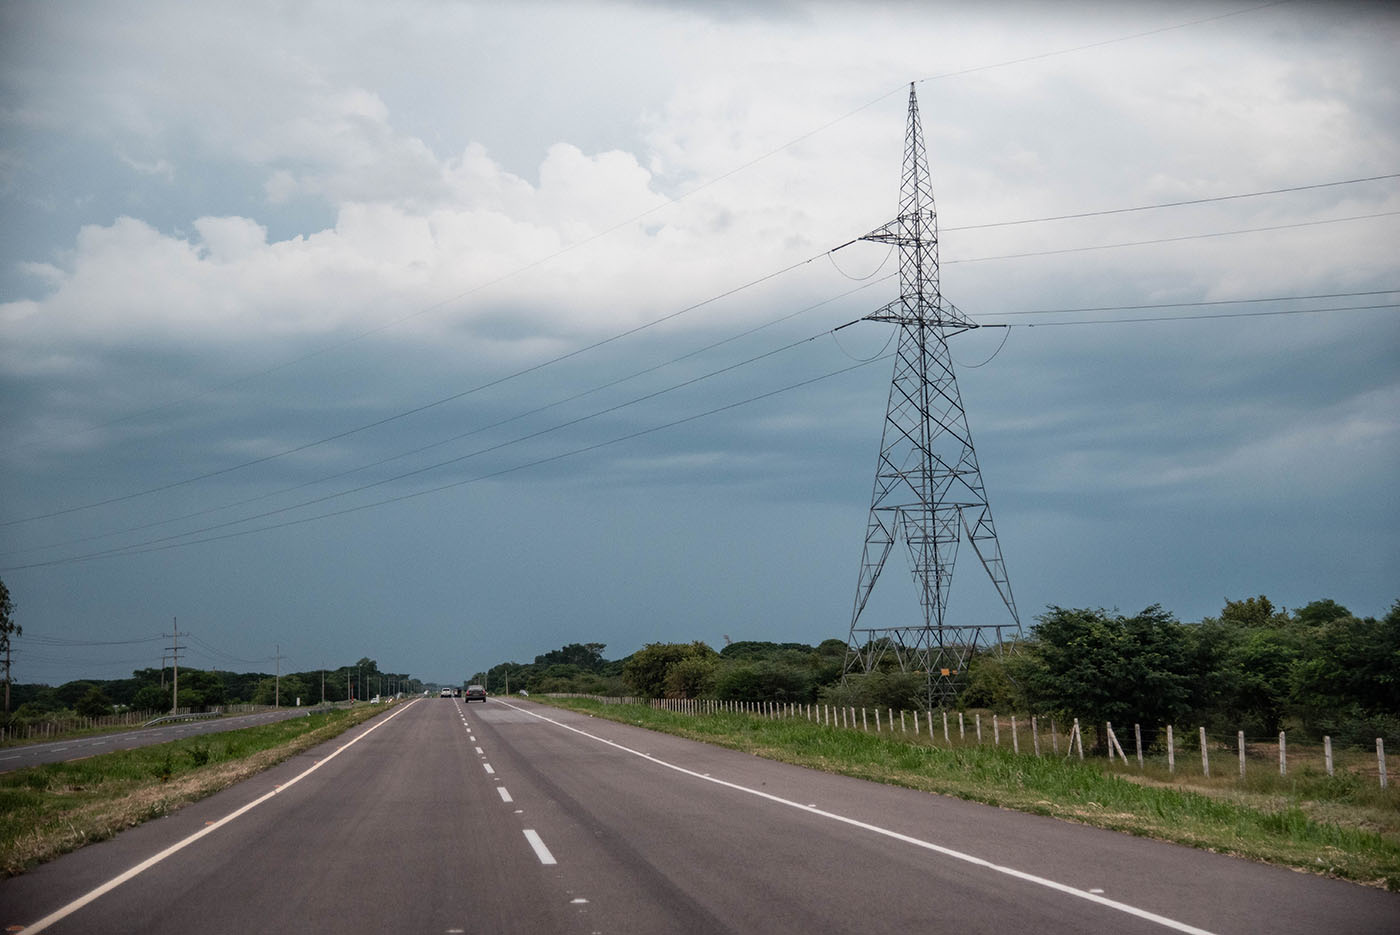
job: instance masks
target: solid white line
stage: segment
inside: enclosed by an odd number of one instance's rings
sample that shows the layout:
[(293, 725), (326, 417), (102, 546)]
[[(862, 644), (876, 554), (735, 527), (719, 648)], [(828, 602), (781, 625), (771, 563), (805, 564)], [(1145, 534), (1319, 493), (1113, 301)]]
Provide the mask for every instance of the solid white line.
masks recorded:
[(532, 829), (524, 829), (523, 833), (543, 865), (555, 865), (557, 862), (536, 831)]
[(506, 703), (510, 707), (546, 722), (674, 771), (694, 778), (874, 833), (917, 847), (1091, 902), (1191, 935), (1216, 935), (1212, 932), (1131, 905), (1010, 867), (999, 865), (985, 859), (875, 825), (790, 800), (756, 789), (705, 775), (666, 761), (527, 709)]
[(504, 803), (511, 803), (514, 801), (507, 789), (503, 787), (496, 787), (499, 794)]
[(408, 709), (415, 702), (411, 702), (384, 720), (374, 725), (298, 775), (182, 840), (168, 847), (34, 923), (21, 930), (28, 935), (42, 931), (115, 888), (223, 826), (240, 817), (303, 779), (382, 726)]

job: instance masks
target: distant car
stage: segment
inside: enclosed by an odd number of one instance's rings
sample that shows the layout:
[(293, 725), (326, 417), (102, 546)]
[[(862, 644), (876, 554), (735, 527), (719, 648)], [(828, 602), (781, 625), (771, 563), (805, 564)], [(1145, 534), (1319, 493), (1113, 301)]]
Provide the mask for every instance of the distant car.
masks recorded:
[(487, 694), (486, 690), (482, 685), (468, 685), (466, 690), (465, 701), (469, 702), (474, 699), (480, 700), (484, 703), (487, 699)]
[(440, 697), (450, 698), (454, 696), (453, 689), (449, 687), (445, 687), (440, 690)]

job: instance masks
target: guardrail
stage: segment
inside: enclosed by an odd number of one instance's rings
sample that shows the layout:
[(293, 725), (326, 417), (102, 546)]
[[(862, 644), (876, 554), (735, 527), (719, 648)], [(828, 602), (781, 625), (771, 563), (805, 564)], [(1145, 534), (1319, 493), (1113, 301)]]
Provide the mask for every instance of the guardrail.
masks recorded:
[(221, 713), (217, 711), (212, 712), (190, 713), (165, 715), (155, 718), (141, 725), (143, 728), (163, 723), (190, 720), (200, 720), (220, 717)]

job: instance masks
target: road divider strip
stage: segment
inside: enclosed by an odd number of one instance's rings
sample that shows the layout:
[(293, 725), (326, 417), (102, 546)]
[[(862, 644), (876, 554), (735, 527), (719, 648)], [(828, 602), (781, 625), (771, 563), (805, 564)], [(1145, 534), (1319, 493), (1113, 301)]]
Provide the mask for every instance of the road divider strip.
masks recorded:
[[(1187, 935), (1216, 935), (1210, 931), (1113, 899), (991, 861), (928, 841), (746, 786), (697, 772), (565, 723), (537, 712), (502, 701), (506, 706), (540, 720), (665, 768), (690, 777), (870, 832), (948, 857), (1121, 912)], [(527, 838), (533, 835), (533, 831), (526, 831)]]

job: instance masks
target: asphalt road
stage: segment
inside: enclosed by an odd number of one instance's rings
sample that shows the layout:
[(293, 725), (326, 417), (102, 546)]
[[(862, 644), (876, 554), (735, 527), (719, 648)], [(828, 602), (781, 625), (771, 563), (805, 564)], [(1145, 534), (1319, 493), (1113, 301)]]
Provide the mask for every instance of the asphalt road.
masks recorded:
[(131, 749), (198, 735), (239, 729), (290, 718), (306, 716), (313, 708), (302, 707), (281, 709), (253, 714), (204, 720), (173, 722), (153, 727), (42, 743), (0, 748), (0, 773), (45, 763), (67, 761), (119, 750)]
[(1127, 836), (793, 767), (526, 702), (423, 699), (397, 707), (338, 739), (217, 795), (0, 884), (0, 927), (41, 925), (49, 932), (244, 933), (253, 930), (318, 933), (783, 933), (956, 931), (962, 933), (1395, 932), (1400, 915), (1397, 895)]

